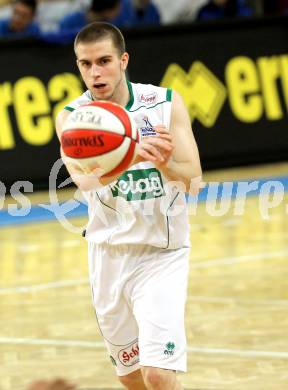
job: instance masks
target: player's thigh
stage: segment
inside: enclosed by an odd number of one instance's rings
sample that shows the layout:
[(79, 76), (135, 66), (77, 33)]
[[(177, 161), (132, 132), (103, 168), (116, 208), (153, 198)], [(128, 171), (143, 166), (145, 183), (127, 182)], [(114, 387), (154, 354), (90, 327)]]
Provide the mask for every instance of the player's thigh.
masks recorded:
[(125, 270), (121, 265), (121, 256), (115, 251), (104, 246), (89, 245), (89, 262), (90, 282), (92, 294), (92, 300), (100, 332), (104, 339), (112, 363), (115, 367), (118, 376), (122, 376), (126, 375), (140, 368), (139, 363), (138, 330), (138, 326), (133, 313), (123, 293), (123, 290), (126, 283), (126, 274)]
[(180, 371), (186, 371), (186, 341), (184, 315), (185, 315), (185, 306), (187, 295), (187, 287), (189, 263), (189, 248), (183, 248), (175, 251), (165, 251), (159, 253), (155, 260), (154, 266), (147, 271), (149, 275), (145, 284), (140, 286), (133, 307), (139, 330), (140, 365)]

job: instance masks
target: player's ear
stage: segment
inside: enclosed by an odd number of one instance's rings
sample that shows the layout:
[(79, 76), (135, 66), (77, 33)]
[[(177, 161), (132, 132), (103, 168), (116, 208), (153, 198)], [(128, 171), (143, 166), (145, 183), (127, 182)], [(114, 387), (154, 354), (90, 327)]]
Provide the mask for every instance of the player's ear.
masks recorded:
[(127, 68), (129, 60), (129, 54), (126, 52), (124, 52), (121, 57), (121, 67), (124, 72)]

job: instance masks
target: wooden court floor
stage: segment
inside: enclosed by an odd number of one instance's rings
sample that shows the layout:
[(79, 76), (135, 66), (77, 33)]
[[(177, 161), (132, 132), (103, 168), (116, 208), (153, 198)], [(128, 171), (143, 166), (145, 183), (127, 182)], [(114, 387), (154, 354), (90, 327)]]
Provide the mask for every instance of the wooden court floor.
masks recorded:
[[(192, 245), (186, 323), (188, 342), (188, 358), (189, 372), (180, 376), (185, 389), (210, 390), (288, 390), (288, 192), (277, 206), (271, 207), (265, 215), (259, 204), (259, 196), (248, 197), (243, 208), (243, 216), (235, 213), (235, 201), (223, 215), (211, 216), (211, 206), (200, 202), (190, 217)], [(73, 234), (62, 227), (57, 220), (12, 226), (0, 227), (0, 390), (22, 390), (34, 379), (63, 376), (77, 383), (81, 389), (120, 389), (98, 330), (91, 304), (90, 291), (87, 281), (86, 242), (79, 234)], [(268, 166), (212, 172), (205, 175), (206, 181), (224, 181), (288, 175), (288, 163)], [(34, 203), (46, 201), (47, 194), (40, 193), (30, 196)], [(77, 217), (70, 222), (78, 226), (85, 225), (85, 217)], [(70, 197), (69, 193), (62, 193), (62, 197)], [(14, 201), (6, 198), (6, 205)]]

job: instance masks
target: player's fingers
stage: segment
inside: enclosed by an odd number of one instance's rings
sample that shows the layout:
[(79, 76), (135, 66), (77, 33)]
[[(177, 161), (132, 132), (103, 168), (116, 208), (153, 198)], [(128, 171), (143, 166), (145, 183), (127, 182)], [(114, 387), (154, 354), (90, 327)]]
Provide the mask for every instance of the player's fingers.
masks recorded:
[(153, 129), (157, 130), (158, 129), (166, 129), (166, 131), (168, 131), (166, 126), (163, 124), (159, 124), (155, 126), (153, 126)]
[(153, 156), (151, 155), (143, 149), (139, 149), (138, 153), (138, 157), (139, 156), (145, 161), (155, 162), (158, 160)]
[(172, 142), (172, 138), (171, 134), (167, 133), (157, 133), (157, 136), (161, 138), (161, 139), (165, 139), (171, 142)]
[(151, 137), (148, 139), (147, 137), (146, 142), (143, 143), (143, 145), (147, 144), (152, 145), (156, 147), (167, 151), (171, 151), (173, 148), (173, 146), (170, 141), (169, 143), (167, 140), (161, 139), (157, 137)]
[(68, 158), (64, 156), (62, 156), (62, 160), (68, 169), (73, 170), (73, 171), (79, 173), (77, 174), (82, 174), (84, 173), (83, 169), (80, 164), (81, 163), (74, 162), (70, 162), (72, 161)]
[(104, 169), (99, 166), (95, 168), (94, 167), (92, 168), (91, 169), (89, 173), (92, 176), (100, 177), (105, 173)]
[(158, 126), (154, 126), (153, 129), (158, 133), (165, 134), (169, 134), (169, 131), (166, 126), (162, 125), (156, 125)]
[(100, 165), (95, 162), (94, 162), (90, 164), (92, 165), (87, 165), (87, 166), (82, 168), (84, 173), (87, 175), (89, 175), (93, 174), (98, 176), (102, 174), (103, 174), (104, 170), (102, 169)]
[[(143, 157), (149, 159), (149, 161), (162, 161), (164, 160), (161, 154), (156, 147), (152, 145), (147, 143), (143, 143), (139, 149), (138, 154), (139, 154)], [(144, 157), (141, 153), (143, 150), (146, 157)]]
[[(166, 128), (164, 129), (159, 129), (159, 131), (156, 130), (156, 126), (155, 129), (157, 138), (165, 139), (171, 142), (172, 142), (172, 136)], [(153, 138), (155, 138), (155, 136), (146, 136), (144, 140), (142, 141), (144, 142)]]
[(143, 146), (146, 152), (147, 152), (155, 158), (157, 159), (155, 160), (163, 161), (163, 158), (161, 153), (158, 149), (158, 148), (153, 145), (149, 144), (144, 144)]

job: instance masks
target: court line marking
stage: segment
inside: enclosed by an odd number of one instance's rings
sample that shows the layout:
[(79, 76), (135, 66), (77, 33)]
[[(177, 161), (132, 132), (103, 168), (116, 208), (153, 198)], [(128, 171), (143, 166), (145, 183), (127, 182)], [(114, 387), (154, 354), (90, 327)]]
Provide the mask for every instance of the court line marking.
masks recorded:
[(225, 303), (230, 304), (232, 303), (250, 305), (280, 305), (287, 306), (288, 304), (288, 300), (274, 299), (267, 300), (263, 300), (259, 299), (260, 300), (243, 299), (229, 296), (229, 297), (202, 296), (192, 295), (188, 295), (187, 299), (190, 301), (195, 302), (216, 303)]
[(83, 279), (71, 280), (67, 280), (51, 282), (43, 284), (31, 285), (23, 286), (19, 286), (4, 288), (0, 288), (0, 295), (4, 295), (14, 293), (27, 293), (36, 292), (49, 289), (58, 288), (72, 287), (75, 286), (88, 284), (89, 281), (88, 278), (81, 278)]
[[(89, 283), (88, 278), (82, 278), (84, 279), (72, 280), (60, 281), (43, 284), (27, 286), (22, 286), (7, 288), (0, 288), (0, 295), (3, 295), (15, 293), (28, 293), (40, 291), (49, 289), (70, 287), (84, 285), (88, 285)], [(187, 299), (191, 301), (197, 302), (218, 303), (236, 303), (252, 305), (288, 305), (288, 300), (275, 299), (267, 300), (262, 300), (240, 299), (236, 297), (224, 297), (188, 295)]]
[(4, 337), (0, 337), (0, 344), (26, 345), (36, 346), (40, 346), (69, 347), (91, 348), (100, 349), (105, 348), (104, 342), (96, 342), (77, 340), (68, 340), (44, 339), (24, 338)]
[[(69, 347), (85, 348), (92, 349), (101, 349), (106, 350), (105, 342), (96, 342), (77, 340), (66, 340), (44, 339), (22, 338), (4, 337), (0, 337), (0, 344), (5, 344), (37, 346)], [(208, 354), (217, 354), (238, 356), (245, 357), (264, 357), (273, 358), (288, 359), (288, 352), (284, 351), (270, 351), (234, 349), (226, 348), (202, 347), (194, 347), (188, 346), (187, 351), (191, 353)]]
[[(231, 257), (223, 258), (192, 263), (189, 267), (192, 269), (211, 268), (213, 267), (231, 265), (239, 263), (268, 259), (272, 259), (281, 257), (288, 256), (288, 249), (283, 251), (267, 253), (261, 253), (246, 255)], [(61, 288), (80, 285), (88, 284), (88, 279), (82, 278), (84, 279), (70, 280), (58, 281), (42, 284), (22, 286), (9, 287), (5, 288), (0, 288), (0, 295), (15, 293), (27, 293), (40, 291), (55, 288)]]
[(288, 359), (288, 352), (284, 351), (283, 352), (279, 351), (247, 350), (238, 349), (222, 348), (197, 347), (189, 347), (188, 345), (188, 349), (187, 347), (188, 352), (204, 354), (216, 354), (229, 355), (245, 357), (249, 358), (250, 357), (262, 357), (273, 358)]
[(288, 256), (288, 250), (284, 250), (282, 251), (267, 253), (268, 252), (263, 253), (260, 253), (244, 255), (219, 259), (196, 262), (192, 262), (189, 267), (193, 269), (206, 268), (210, 268), (216, 266), (220, 266), (231, 265), (244, 262), (254, 261), (268, 259), (272, 259), (285, 256)]

